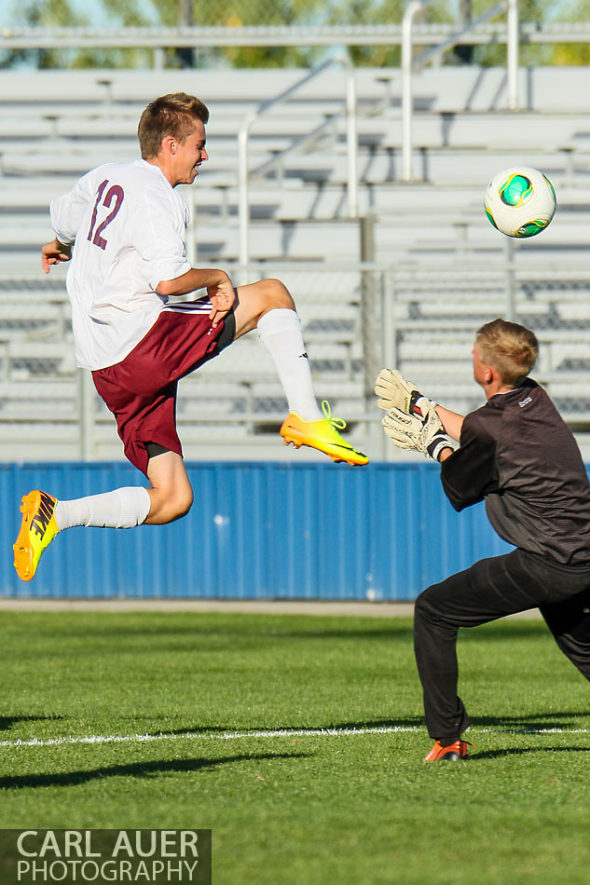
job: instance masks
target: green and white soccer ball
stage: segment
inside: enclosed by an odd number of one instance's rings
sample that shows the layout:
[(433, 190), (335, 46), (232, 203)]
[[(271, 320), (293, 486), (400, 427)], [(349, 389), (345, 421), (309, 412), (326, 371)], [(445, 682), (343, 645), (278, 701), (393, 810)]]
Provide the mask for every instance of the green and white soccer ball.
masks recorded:
[(484, 199), (485, 212), (492, 225), (508, 237), (529, 238), (538, 234), (548, 226), (554, 215), (556, 207), (556, 197), (554, 188), (548, 178), (541, 172), (535, 168), (523, 166), (506, 169), (496, 174), (488, 185)]

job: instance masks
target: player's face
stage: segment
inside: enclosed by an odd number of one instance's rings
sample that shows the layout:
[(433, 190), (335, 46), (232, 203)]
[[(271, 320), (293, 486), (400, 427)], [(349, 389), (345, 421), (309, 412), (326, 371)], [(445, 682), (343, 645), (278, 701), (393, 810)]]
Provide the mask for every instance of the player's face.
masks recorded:
[(199, 120), (195, 120), (193, 132), (182, 141), (175, 142), (173, 158), (174, 162), (174, 176), (177, 184), (192, 184), (197, 176), (199, 166), (209, 158), (205, 146), (206, 141), (204, 124)]

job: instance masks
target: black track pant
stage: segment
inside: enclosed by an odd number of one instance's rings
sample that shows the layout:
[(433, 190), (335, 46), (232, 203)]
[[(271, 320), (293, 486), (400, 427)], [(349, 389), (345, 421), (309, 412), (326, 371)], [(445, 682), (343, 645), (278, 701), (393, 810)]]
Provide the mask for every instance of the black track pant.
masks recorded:
[(502, 556), (481, 560), (466, 570), (426, 589), (415, 602), (414, 641), (416, 659), (423, 688), (426, 724), (431, 737), (450, 743), (457, 739), (469, 724), (467, 712), (457, 693), (458, 672), (456, 650), (458, 627), (473, 627), (510, 614), (538, 607), (561, 649), (586, 678), (590, 680), (590, 566), (585, 568), (561, 566), (540, 556), (519, 549)]

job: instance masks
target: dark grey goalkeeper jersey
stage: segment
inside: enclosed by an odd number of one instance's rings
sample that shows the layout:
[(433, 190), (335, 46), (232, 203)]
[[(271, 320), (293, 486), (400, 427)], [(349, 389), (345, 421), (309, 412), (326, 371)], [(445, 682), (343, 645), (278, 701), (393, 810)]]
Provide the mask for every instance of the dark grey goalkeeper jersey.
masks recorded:
[(443, 462), (441, 476), (444, 489), (453, 507), (459, 510), (485, 499), (487, 515), (493, 527), (502, 538), (517, 547), (548, 557), (564, 565), (590, 566), (590, 486), (580, 452), (573, 436), (544, 390), (528, 378), (522, 387), (494, 396), (481, 408), (466, 416), (463, 424), (459, 449)]

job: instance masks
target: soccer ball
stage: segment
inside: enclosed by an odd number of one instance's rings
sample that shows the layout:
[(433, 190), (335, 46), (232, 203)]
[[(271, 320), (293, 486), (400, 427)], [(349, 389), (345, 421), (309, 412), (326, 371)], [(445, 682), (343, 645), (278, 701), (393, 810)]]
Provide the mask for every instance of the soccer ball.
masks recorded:
[(555, 190), (547, 177), (537, 169), (523, 166), (506, 169), (496, 174), (488, 185), (484, 199), (484, 207), (487, 216), (493, 226), (507, 236), (521, 238), (529, 238), (536, 235), (546, 228), (551, 221), (555, 212), (556, 204)]

